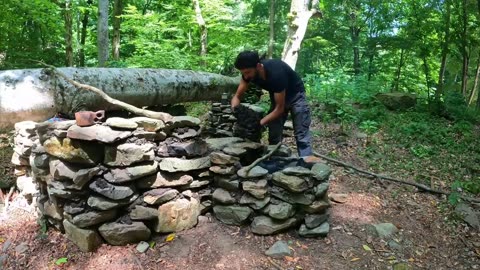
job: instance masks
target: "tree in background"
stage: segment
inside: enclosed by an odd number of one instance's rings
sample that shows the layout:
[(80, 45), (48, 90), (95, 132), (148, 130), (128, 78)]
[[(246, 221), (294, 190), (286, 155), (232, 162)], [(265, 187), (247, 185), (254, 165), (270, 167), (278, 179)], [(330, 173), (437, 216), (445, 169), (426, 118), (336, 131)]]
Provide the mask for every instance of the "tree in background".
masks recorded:
[(108, 25), (108, 20), (109, 0), (98, 0), (98, 17), (97, 38), (98, 60), (98, 67), (105, 67), (108, 59), (109, 51)]

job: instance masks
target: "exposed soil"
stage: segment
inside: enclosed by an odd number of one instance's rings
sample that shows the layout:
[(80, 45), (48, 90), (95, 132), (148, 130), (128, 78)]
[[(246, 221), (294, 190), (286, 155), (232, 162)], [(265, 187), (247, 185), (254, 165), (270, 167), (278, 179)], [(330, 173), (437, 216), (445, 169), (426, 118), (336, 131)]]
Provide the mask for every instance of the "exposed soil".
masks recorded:
[[(218, 269), (389, 269), (397, 263), (404, 263), (413, 269), (480, 269), (480, 236), (478, 232), (457, 221), (452, 221), (444, 198), (424, 193), (418, 193), (414, 188), (364, 178), (344, 168), (331, 165), (334, 170), (329, 193), (348, 193), (348, 200), (343, 204), (332, 203), (329, 235), (325, 238), (304, 239), (300, 237), (293, 231), (278, 235), (265, 237), (253, 235), (247, 227), (241, 228), (221, 224), (212, 217), (203, 218), (195, 228), (178, 233), (173, 241), (165, 243), (165, 234), (154, 237), (157, 246), (142, 254), (137, 252), (134, 245), (119, 247), (103, 245), (94, 253), (83, 253), (62, 234), (51, 229), (43, 238), (33, 213), (12, 207), (6, 216), (0, 217), (0, 262), (4, 258), (4, 269), (190, 269), (195, 270)], [(314, 139), (316, 151), (326, 153), (335, 149), (339, 154), (338, 158), (362, 167), (362, 161), (349, 150), (363, 142), (349, 139), (348, 143), (340, 146), (335, 142), (335, 136)], [(394, 237), (399, 246), (388, 245), (387, 241), (370, 236), (365, 225), (387, 222), (395, 224), (400, 230)], [(292, 256), (281, 259), (270, 259), (263, 253), (277, 240), (286, 240), (293, 252)], [(59, 267), (55, 262), (65, 256), (68, 262)]]

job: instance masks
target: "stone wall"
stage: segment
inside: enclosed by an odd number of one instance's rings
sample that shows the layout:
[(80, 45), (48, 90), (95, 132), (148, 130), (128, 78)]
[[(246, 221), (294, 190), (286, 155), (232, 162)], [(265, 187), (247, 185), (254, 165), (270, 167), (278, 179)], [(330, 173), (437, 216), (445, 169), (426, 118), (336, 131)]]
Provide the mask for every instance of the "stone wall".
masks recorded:
[(21, 176), (17, 181), (19, 188), (37, 204), (39, 214), (45, 221), (63, 232), (84, 251), (94, 250), (102, 241), (114, 245), (123, 245), (149, 239), (153, 233), (166, 233), (184, 230), (196, 225), (198, 216), (213, 210), (214, 215), (222, 222), (233, 225), (250, 224), (252, 232), (259, 234), (272, 234), (296, 227), (303, 236), (327, 235), (328, 230), (327, 215), (328, 203), (327, 196), (329, 169), (325, 164), (304, 164), (292, 157), (290, 149), (283, 147), (269, 160), (260, 164), (247, 174), (242, 169), (267, 152), (269, 148), (259, 143), (245, 141), (237, 137), (213, 138), (202, 139), (199, 134), (200, 120), (191, 116), (175, 117), (172, 123), (166, 124), (161, 121), (142, 117), (128, 119), (120, 118), (108, 118), (105, 123), (82, 127), (76, 125), (75, 120), (58, 122), (22, 122), (16, 124), (15, 151), (12, 160)]

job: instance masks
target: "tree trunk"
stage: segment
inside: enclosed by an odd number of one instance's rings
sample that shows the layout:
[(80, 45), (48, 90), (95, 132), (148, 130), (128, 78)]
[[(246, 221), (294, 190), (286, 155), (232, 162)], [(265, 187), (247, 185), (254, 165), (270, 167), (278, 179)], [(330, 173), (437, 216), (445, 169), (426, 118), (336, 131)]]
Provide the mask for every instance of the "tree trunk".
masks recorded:
[[(477, 65), (474, 82), (470, 95), (468, 102), (469, 107), (473, 102), (477, 89), (480, 77), (480, 51), (479, 51), (477, 59)], [(479, 98), (477, 95), (477, 103), (478, 105), (478, 100)]]
[(401, 51), (400, 59), (399, 64), (397, 68), (396, 75), (394, 82), (394, 84), (392, 88), (392, 92), (398, 92), (399, 90), (399, 85), (401, 74), (402, 69), (404, 62), (404, 57), (405, 59), (404, 53), (405, 55), (405, 49), (402, 48)]
[(268, 59), (272, 59), (273, 55), (274, 43), (274, 34), (275, 10), (275, 0), (270, 0), (269, 19), (269, 39), (267, 57)]
[(112, 48), (112, 59), (118, 61), (120, 58), (120, 45), (121, 41), (120, 37), (121, 17), (123, 9), (123, 1), (121, 0), (114, 0), (113, 21), (113, 27)]
[[(111, 97), (138, 107), (180, 103), (184, 102), (221, 100), (222, 93), (226, 92), (232, 95), (236, 90), (239, 79), (210, 73), (179, 70), (155, 69), (88, 68), (58, 68), (58, 70), (73, 80), (99, 88)], [(14, 123), (27, 120), (38, 121), (44, 121), (59, 112), (70, 115), (79, 110), (96, 110), (103, 109), (110, 110), (115, 108), (100, 97), (87, 91), (77, 89), (72, 85), (61, 78), (55, 78), (49, 69), (26, 69), (24, 70), (9, 70), (0, 72), (0, 128), (11, 127)]]
[[(196, 20), (199, 26), (200, 32), (200, 42), (201, 46), (200, 55), (202, 58), (206, 56), (207, 52), (207, 36), (208, 32), (205, 21), (203, 18), (201, 11), (199, 0), (193, 0), (194, 7), (196, 16)], [(203, 61), (206, 59), (202, 59), (202, 64), (207, 64)]]
[(352, 42), (353, 54), (353, 65), (354, 75), (357, 76), (359, 75), (361, 70), (360, 63), (360, 51), (359, 53), (360, 38), (359, 38), (361, 30), (359, 26), (358, 28), (357, 21), (357, 13), (360, 8), (358, 5), (355, 5), (356, 10), (350, 11), (346, 11), (350, 13), (346, 16), (350, 18), (350, 37)]
[(430, 102), (431, 97), (430, 96), (431, 81), (430, 76), (430, 71), (428, 65), (427, 57), (424, 55), (422, 58), (423, 62), (424, 72), (426, 82), (427, 92), (427, 100)]
[(296, 64), (301, 45), (306, 32), (309, 20), (313, 16), (319, 14), (319, 12), (316, 8), (318, 1), (313, 1), (311, 9), (309, 9), (310, 0), (291, 0), (291, 6), (290, 11), (288, 17), (289, 17), (287, 37), (285, 43), (282, 55), (282, 60), (288, 64), (292, 69), (295, 69)]
[(98, 17), (97, 38), (98, 60), (98, 67), (104, 67), (108, 59), (109, 52), (108, 29), (108, 12), (109, 0), (99, 0), (98, 5)]
[(443, 94), (444, 81), (446, 66), (447, 56), (449, 52), (450, 34), (450, 30), (451, 10), (450, 1), (446, 0), (445, 3), (446, 8), (445, 21), (444, 39), (443, 40), (441, 56), (441, 63), (439, 72), (438, 85), (438, 86), (435, 93), (435, 98), (436, 102), (440, 102), (440, 99)]
[(73, 36), (72, 23), (73, 22), (72, 17), (71, 0), (66, 0), (65, 3), (64, 11), (65, 31), (65, 47), (66, 45), (65, 52), (66, 52), (65, 57), (66, 55), (65, 62), (65, 66), (69, 67), (74, 65), (73, 64), (73, 51), (72, 38)]
[(463, 0), (462, 3), (462, 33), (461, 38), (462, 50), (461, 48), (463, 62), (462, 65), (462, 80), (461, 89), (462, 93), (466, 98), (467, 92), (468, 75), (469, 57), (467, 45), (468, 41), (467, 32), (468, 21), (467, 10), (467, 0)]
[(79, 63), (80, 67), (84, 67), (85, 65), (85, 46), (87, 31), (88, 22), (89, 18), (90, 8), (92, 4), (92, 0), (88, 0), (87, 3), (87, 9), (85, 9), (85, 13), (83, 14), (82, 23), (81, 33), (80, 44), (79, 59)]

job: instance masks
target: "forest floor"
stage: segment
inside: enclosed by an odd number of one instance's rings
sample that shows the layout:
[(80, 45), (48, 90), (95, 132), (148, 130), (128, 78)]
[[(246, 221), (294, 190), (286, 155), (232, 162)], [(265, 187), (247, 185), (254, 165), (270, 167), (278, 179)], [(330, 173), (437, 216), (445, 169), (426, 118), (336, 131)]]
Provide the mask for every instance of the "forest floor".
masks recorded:
[[(137, 252), (134, 245), (120, 247), (103, 245), (94, 253), (83, 253), (62, 234), (51, 229), (43, 235), (34, 214), (16, 207), (10, 207), (8, 216), (0, 217), (0, 269), (27, 269), (190, 269), (195, 270), (220, 269), (380, 269), (480, 269), (480, 232), (471, 228), (453, 217), (451, 207), (446, 203), (446, 198), (419, 192), (411, 187), (362, 177), (348, 169), (331, 164), (333, 172), (329, 193), (340, 193), (349, 195), (346, 202), (341, 204), (332, 202), (330, 225), (331, 230), (326, 238), (303, 239), (293, 231), (273, 236), (257, 236), (251, 233), (247, 227), (241, 228), (224, 225), (210, 216), (204, 217), (195, 228), (177, 233), (173, 241), (165, 242), (165, 235), (157, 235), (152, 240), (156, 242), (156, 246), (144, 253)], [(336, 158), (366, 169), (364, 161), (353, 150), (366, 142), (352, 135), (339, 145), (336, 133), (327, 131), (336, 127), (322, 126), (322, 135), (314, 138), (315, 150), (320, 153), (337, 152)], [(394, 245), (368, 234), (365, 226), (378, 223), (392, 223), (400, 229), (393, 238), (398, 243)], [(264, 255), (265, 250), (278, 240), (285, 240), (293, 251), (293, 255), (275, 260)], [(55, 263), (63, 257), (68, 261), (60, 266)], [(291, 137), (287, 143), (293, 144)], [(381, 172), (387, 175), (392, 172)]]

